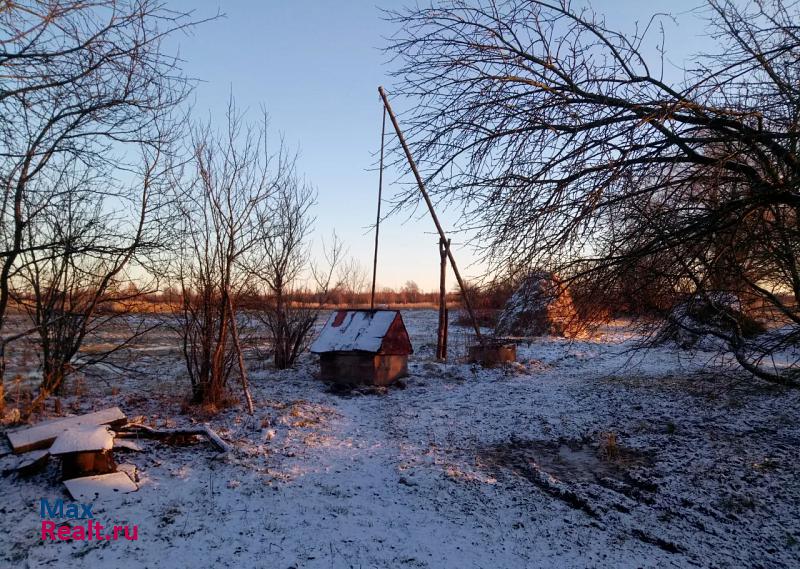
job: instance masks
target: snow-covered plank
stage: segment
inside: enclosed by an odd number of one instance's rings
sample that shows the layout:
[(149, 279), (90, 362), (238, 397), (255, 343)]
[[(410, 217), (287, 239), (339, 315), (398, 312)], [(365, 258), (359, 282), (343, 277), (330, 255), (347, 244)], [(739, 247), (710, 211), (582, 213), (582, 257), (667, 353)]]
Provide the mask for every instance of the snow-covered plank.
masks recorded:
[(23, 475), (32, 473), (41, 469), (46, 465), (50, 455), (49, 450), (37, 450), (18, 456), (9, 456), (0, 469), (5, 476), (15, 471)]
[(114, 437), (107, 425), (101, 425), (99, 426), (78, 426), (67, 430), (58, 436), (50, 449), (51, 455), (59, 455), (80, 452), (94, 452), (112, 449)]
[(310, 351), (314, 353), (320, 353), (340, 351), (360, 351), (377, 353), (381, 347), (382, 341), (399, 312), (390, 310), (376, 310), (372, 311), (360, 310), (341, 310), (335, 312), (331, 315), (317, 338), (310, 347)]
[(78, 500), (92, 500), (99, 498), (136, 491), (138, 487), (125, 472), (114, 472), (114, 473), (77, 478), (63, 481), (66, 487), (73, 499)]
[(143, 451), (143, 447), (134, 440), (129, 440), (125, 439), (115, 438), (114, 440), (113, 447), (132, 451), (139, 452)]
[(93, 426), (118, 423), (124, 422), (126, 418), (123, 412), (116, 406), (99, 411), (83, 415), (54, 420), (28, 428), (6, 433), (13, 450), (17, 454), (41, 448), (48, 448), (59, 435), (70, 429), (81, 426)]
[(138, 474), (138, 469), (135, 464), (129, 463), (123, 463), (118, 465), (117, 469), (120, 472), (127, 474), (131, 480), (135, 483), (139, 481)]

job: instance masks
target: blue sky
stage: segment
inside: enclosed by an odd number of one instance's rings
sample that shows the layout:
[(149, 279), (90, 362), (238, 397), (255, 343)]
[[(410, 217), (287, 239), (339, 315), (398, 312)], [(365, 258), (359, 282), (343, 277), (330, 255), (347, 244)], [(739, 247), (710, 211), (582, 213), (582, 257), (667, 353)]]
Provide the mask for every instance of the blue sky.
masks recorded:
[[(194, 9), (197, 17), (211, 16), (219, 9), (226, 17), (203, 25), (190, 35), (176, 39), (188, 74), (201, 81), (195, 92), (195, 110), (199, 117), (221, 117), (232, 91), (240, 108), (251, 110), (254, 118), (262, 105), (268, 109), (274, 133), (281, 132), (290, 146), (300, 149), (300, 169), (318, 190), (314, 252), (319, 253), (320, 239), (334, 231), (345, 241), (351, 255), (371, 272), (373, 237), (369, 226), (374, 223), (378, 177), (373, 167), (380, 140), (381, 109), (376, 86), (391, 87), (386, 55), (380, 51), (394, 27), (381, 19), (380, 8), (403, 7), (404, 1), (349, 0), (336, 2), (321, 0), (236, 0), (216, 2), (170, 0), (170, 5), (182, 10)], [(433, 223), (421, 209), (414, 214), (396, 215), (382, 224), (378, 276), (378, 285), (398, 287), (412, 279), (426, 290), (438, 287), (438, 249)], [(635, 20), (646, 21), (653, 12), (683, 13), (697, 6), (700, 0), (648, 1), (593, 1), (594, 9), (606, 15), (609, 24), (631, 30)], [(671, 60), (679, 65), (688, 54), (709, 47), (702, 37), (704, 23), (697, 13), (681, 16), (679, 25), (664, 22)], [(466, 275), (479, 276), (482, 269), (466, 243), (455, 249), (456, 257)], [(388, 172), (383, 192), (393, 194), (397, 173)], [(445, 229), (453, 224), (453, 214), (444, 212)], [(453, 242), (464, 242), (464, 238), (454, 235)], [(396, 102), (400, 111), (405, 103)]]

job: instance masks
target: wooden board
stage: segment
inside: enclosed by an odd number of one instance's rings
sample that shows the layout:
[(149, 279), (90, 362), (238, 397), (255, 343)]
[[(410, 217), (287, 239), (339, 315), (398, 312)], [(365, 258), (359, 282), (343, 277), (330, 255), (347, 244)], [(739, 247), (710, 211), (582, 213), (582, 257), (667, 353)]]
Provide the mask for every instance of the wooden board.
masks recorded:
[(117, 440), (128, 437), (137, 438), (149, 438), (168, 441), (174, 443), (181, 444), (183, 438), (198, 435), (206, 437), (209, 441), (221, 451), (225, 453), (232, 452), (233, 448), (226, 442), (214, 431), (209, 426), (205, 425), (187, 428), (167, 429), (155, 429), (142, 425), (128, 425), (116, 432)]
[(117, 466), (119, 472), (126, 473), (134, 483), (137, 483), (139, 480), (137, 467), (133, 464), (129, 463), (124, 463)]
[(138, 487), (125, 472), (117, 472), (113, 473), (77, 478), (63, 481), (73, 499), (79, 501), (90, 501), (119, 494), (124, 494), (138, 490)]
[(107, 425), (92, 426), (94, 425), (84, 426), (71, 428), (60, 434), (52, 444), (50, 448), (50, 453), (55, 456), (70, 453), (77, 453), (110, 450), (113, 445), (113, 436)]
[(49, 450), (37, 450), (24, 454), (20, 456), (9, 456), (8, 459), (1, 468), (3, 475), (7, 475), (15, 471), (20, 474), (25, 475), (31, 474), (43, 469), (46, 465), (50, 455)]
[(62, 480), (78, 478), (94, 475), (106, 474), (116, 472), (117, 468), (112, 455), (108, 452), (103, 451), (99, 452), (86, 452), (72, 453), (60, 455), (61, 461), (61, 476)]
[(479, 363), (487, 367), (508, 363), (516, 361), (516, 344), (488, 344), (484, 346), (480, 345), (469, 346), (468, 351), (468, 361), (472, 363)]
[(143, 448), (140, 444), (133, 440), (129, 440), (117, 438), (115, 438), (113, 444), (113, 448), (116, 449), (128, 450), (132, 451), (139, 452), (143, 451)]
[(110, 424), (123, 423), (126, 419), (124, 413), (117, 406), (88, 414), (49, 421), (29, 428), (22, 429), (6, 433), (13, 450), (16, 454), (42, 448), (48, 448), (59, 435), (70, 429), (80, 426), (96, 426)]

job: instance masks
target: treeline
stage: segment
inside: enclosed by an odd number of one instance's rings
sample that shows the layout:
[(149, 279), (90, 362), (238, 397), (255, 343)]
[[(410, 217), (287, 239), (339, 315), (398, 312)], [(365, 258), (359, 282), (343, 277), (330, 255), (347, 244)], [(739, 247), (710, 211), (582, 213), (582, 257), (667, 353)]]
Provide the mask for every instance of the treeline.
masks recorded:
[[(324, 299), (320, 300), (320, 294), (317, 290), (303, 289), (292, 291), (285, 294), (285, 300), (290, 306), (297, 307), (340, 308), (346, 307), (361, 308), (369, 308), (371, 301), (371, 295), (369, 291), (352, 292), (340, 287), (327, 292)], [(170, 288), (164, 291), (130, 294), (128, 302), (120, 302), (115, 296), (102, 304), (105, 311), (144, 312), (162, 312), (171, 310), (180, 305), (184, 294), (176, 289)], [(375, 295), (375, 308), (396, 307), (428, 307), (439, 306), (439, 292), (424, 291), (418, 290), (412, 291), (402, 288), (382, 287)], [(238, 295), (236, 301), (237, 306), (246, 310), (255, 310), (274, 302), (275, 296), (272, 292), (243, 292)], [(461, 306), (461, 292), (450, 291), (445, 295), (448, 306)], [(130, 285), (129, 291), (135, 290), (135, 285)]]

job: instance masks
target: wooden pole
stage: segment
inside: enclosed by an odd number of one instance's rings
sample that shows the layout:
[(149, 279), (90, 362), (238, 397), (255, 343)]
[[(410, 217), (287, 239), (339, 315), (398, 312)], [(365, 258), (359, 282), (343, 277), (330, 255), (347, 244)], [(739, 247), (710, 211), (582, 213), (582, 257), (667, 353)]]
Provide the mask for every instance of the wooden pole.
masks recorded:
[(446, 360), (447, 358), (448, 335), (449, 331), (449, 310), (445, 302), (444, 311), (444, 320), (443, 322), (444, 326), (443, 341), (442, 349), (443, 353), (443, 359)]
[(232, 299), (229, 293), (227, 299), (229, 316), (232, 332), (232, 336), (237, 354), (237, 358), (242, 386), (249, 415), (254, 415), (254, 407), (252, 398), (249, 387), (246, 366), (244, 360), (243, 350), (240, 341)]
[(450, 240), (445, 241), (440, 239), (439, 243), (440, 259), (440, 280), (439, 303), (439, 318), (437, 340), (437, 352), (436, 357), (440, 360), (447, 360), (447, 355), (446, 349), (447, 341), (447, 317), (446, 294), (446, 279), (447, 251), (450, 245)]
[[(424, 183), (408, 146), (405, 140), (396, 117), (391, 107), (386, 94), (382, 86), (378, 90), (408, 161), (416, 180), (421, 193), (425, 201), (441, 239), (446, 241), (447, 237), (434, 210), (432, 202), (426, 190)], [(459, 271), (451, 249), (448, 246), (447, 255), (463, 296), (464, 302), (471, 319), (476, 336), (480, 344), (484, 346), (484, 341), (468, 295), (467, 290)]]
[(380, 216), (381, 212), (382, 191), (382, 187), (384, 164), (384, 147), (385, 137), (386, 115), (386, 109), (384, 105), (382, 124), (380, 152), (379, 179), (378, 198), (377, 213), (375, 231), (374, 257), (373, 264), (373, 276), (372, 280), (370, 308), (374, 310), (375, 304), (376, 277), (378, 254)]

